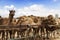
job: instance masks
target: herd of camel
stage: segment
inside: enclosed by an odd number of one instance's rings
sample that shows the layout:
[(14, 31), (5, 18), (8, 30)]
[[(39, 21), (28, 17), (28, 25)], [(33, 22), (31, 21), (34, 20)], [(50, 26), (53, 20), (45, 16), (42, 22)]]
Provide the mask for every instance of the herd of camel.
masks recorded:
[[(21, 35), (23, 35), (23, 33), (22, 32), (25, 32), (25, 36), (29, 34), (31, 36), (32, 35), (31, 32), (32, 34), (34, 30), (34, 35), (41, 34), (41, 38), (46, 31), (47, 37), (48, 39), (49, 33), (49, 32), (53, 32), (55, 30), (60, 29), (59, 25), (58, 27), (59, 23), (55, 21), (57, 20), (51, 15), (50, 15), (46, 17), (32, 16), (34, 15), (26, 16), (22, 16), (17, 18), (13, 18), (15, 13), (15, 10), (10, 10), (9, 17), (10, 18), (2, 18), (0, 15), (0, 25), (20, 25), (20, 27), (24, 27), (20, 30), (23, 30), (21, 31)], [(39, 33), (39, 29), (40, 31), (42, 33)], [(26, 28), (26, 26), (27, 26), (27, 27)], [(28, 32), (27, 33), (27, 31), (28, 31)]]

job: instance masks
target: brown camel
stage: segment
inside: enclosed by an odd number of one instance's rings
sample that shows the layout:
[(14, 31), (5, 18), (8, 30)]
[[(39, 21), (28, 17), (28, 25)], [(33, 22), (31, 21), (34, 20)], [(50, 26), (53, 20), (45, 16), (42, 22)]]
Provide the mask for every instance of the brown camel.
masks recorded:
[(42, 25), (44, 25), (43, 29), (44, 28), (46, 28), (47, 37), (48, 39), (48, 31), (54, 32), (53, 31), (57, 28), (54, 26), (48, 26), (51, 25), (56, 25), (55, 20), (52, 15), (50, 15), (47, 17), (49, 18), (42, 21)]
[(11, 24), (13, 17), (15, 13), (15, 10), (10, 10), (9, 19), (9, 26)]

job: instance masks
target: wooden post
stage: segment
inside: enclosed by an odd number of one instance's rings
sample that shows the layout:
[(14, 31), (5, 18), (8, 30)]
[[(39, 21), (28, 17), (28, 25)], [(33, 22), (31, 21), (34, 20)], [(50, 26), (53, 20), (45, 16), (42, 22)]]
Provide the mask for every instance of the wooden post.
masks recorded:
[(2, 32), (0, 32), (0, 40), (2, 40)]
[(14, 30), (12, 30), (12, 34), (11, 37), (14, 38)]
[(7, 40), (7, 31), (5, 29), (4, 34), (5, 35), (4, 38), (6, 40)]
[(8, 30), (8, 39), (10, 39), (10, 34)]
[(15, 33), (15, 38), (17, 38), (17, 30)]

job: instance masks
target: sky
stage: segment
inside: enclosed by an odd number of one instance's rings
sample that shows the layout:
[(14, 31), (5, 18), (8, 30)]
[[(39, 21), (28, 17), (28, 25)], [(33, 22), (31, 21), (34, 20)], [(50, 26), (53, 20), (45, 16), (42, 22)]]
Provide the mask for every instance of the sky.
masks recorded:
[(46, 16), (51, 15), (55, 16), (57, 13), (60, 18), (60, 0), (0, 0), (0, 16), (4, 17), (8, 17), (9, 15), (9, 10), (13, 10), (12, 9), (16, 11), (15, 14), (14, 18), (15, 17), (17, 17), (25, 15), (29, 15), (42, 16)]

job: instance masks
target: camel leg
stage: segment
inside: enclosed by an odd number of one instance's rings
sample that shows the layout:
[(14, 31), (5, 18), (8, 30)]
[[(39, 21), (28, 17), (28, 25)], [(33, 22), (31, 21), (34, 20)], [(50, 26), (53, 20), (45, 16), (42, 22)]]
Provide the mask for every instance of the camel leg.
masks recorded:
[(47, 38), (48, 40), (48, 30), (46, 28)]
[(42, 27), (41, 29), (41, 39), (42, 37)]
[(55, 37), (55, 30), (53, 33), (54, 39)]
[(42, 26), (41, 28), (41, 40), (43, 40), (43, 34), (42, 33), (44, 32), (44, 28)]

